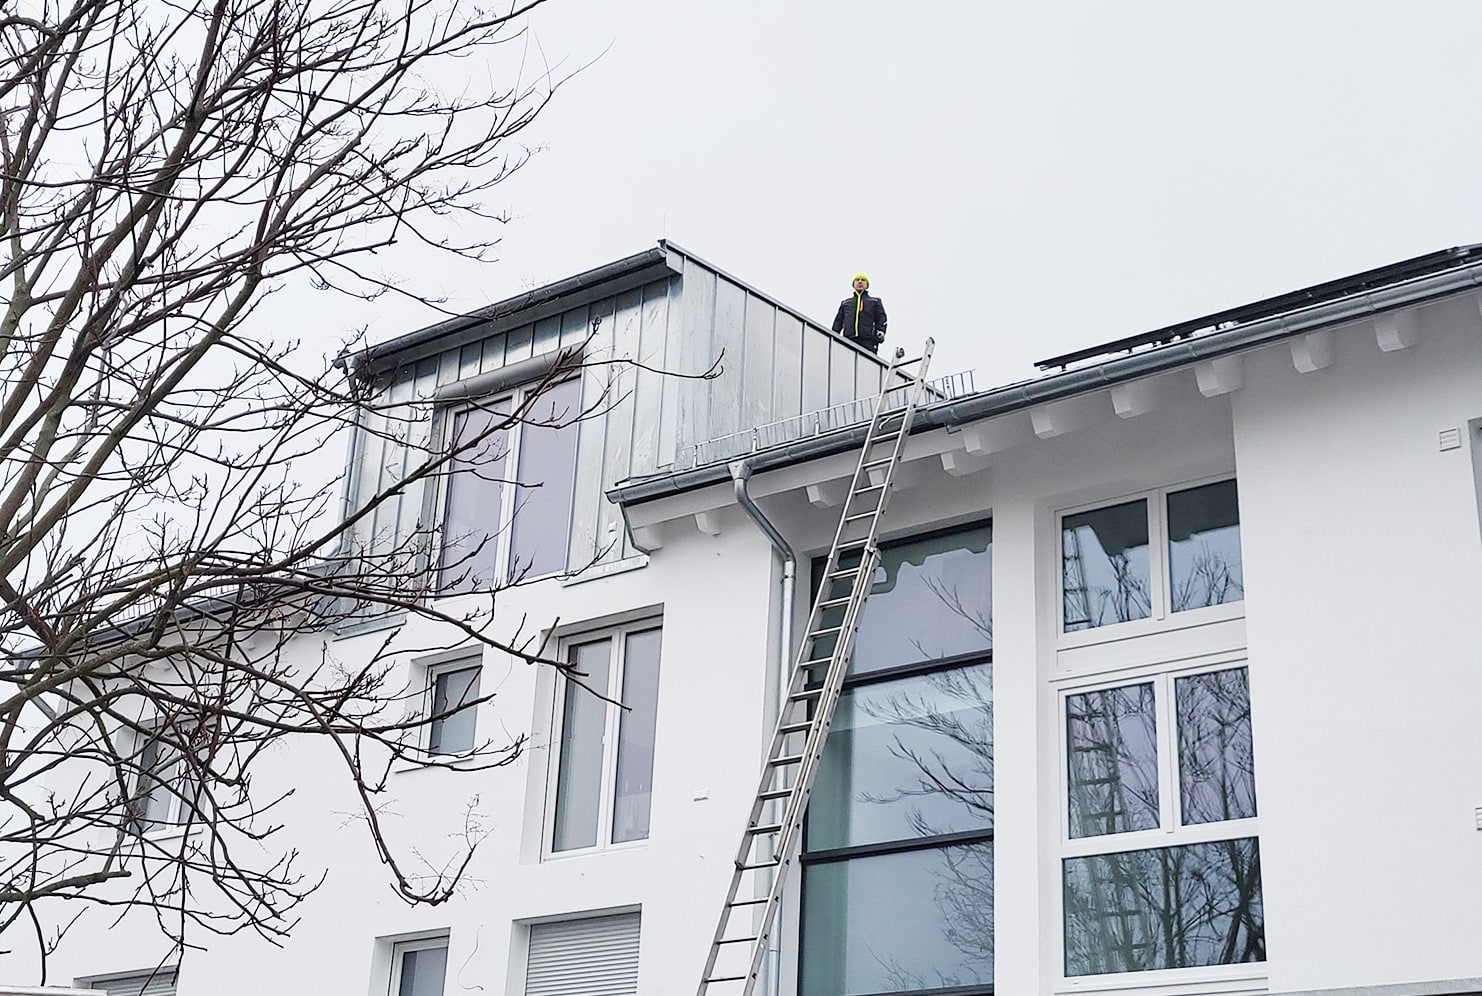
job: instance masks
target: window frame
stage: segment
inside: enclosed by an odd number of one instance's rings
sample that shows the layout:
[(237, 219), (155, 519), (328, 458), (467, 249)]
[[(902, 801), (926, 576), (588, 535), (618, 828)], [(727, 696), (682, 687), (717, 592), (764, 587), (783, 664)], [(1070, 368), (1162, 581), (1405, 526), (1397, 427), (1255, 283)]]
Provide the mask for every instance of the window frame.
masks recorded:
[[(401, 976), (405, 955), (418, 951), (442, 949), (446, 952), (450, 949), (450, 932), (444, 932), (421, 937), (415, 937), (393, 941), (391, 945), (391, 955), (386, 990), (387, 996), (401, 996)], [(445, 968), (444, 991), (446, 993), (446, 953), (445, 956)]]
[[(1255, 816), (1219, 821), (1184, 824), (1182, 816), (1176, 690), (1178, 679), (1242, 668), (1250, 672), (1250, 662), (1244, 649), (1203, 655), (1195, 660), (1155, 663), (1054, 681), (1057, 746), (1057, 854), (1055, 864), (1054, 908), (1057, 922), (1053, 943), (1056, 991), (1092, 991), (1266, 979), (1268, 961), (1080, 975), (1067, 975), (1065, 877), (1068, 860), (1253, 838), (1259, 842), (1259, 805)], [(1159, 803), (1159, 825), (1155, 828), (1071, 837), (1069, 723), (1067, 705), (1070, 696), (1149, 683), (1153, 684)]]
[[(541, 861), (558, 860), (601, 852), (647, 847), (650, 836), (617, 842), (612, 841), (616, 808), (618, 764), (623, 708), (605, 702), (596, 843), (588, 846), (556, 849), (555, 845), (566, 697), (573, 684), (564, 673), (556, 674), (550, 724), (550, 751), (546, 774), (545, 806), (541, 840)], [(659, 667), (662, 674), (664, 621), (662, 616), (643, 616), (633, 620), (564, 634), (559, 641), (559, 659), (567, 660), (575, 647), (606, 641), (610, 643), (607, 687), (603, 694), (615, 702), (620, 702), (627, 665), (627, 640), (632, 635), (657, 631), (659, 635)], [(652, 830), (652, 805), (650, 801), (650, 835)], [(655, 714), (659, 707), (656, 695)]]
[[(157, 837), (184, 834), (189, 829), (183, 821), (186, 800), (182, 797), (185, 759), (184, 753), (166, 739), (161, 739), (161, 725), (139, 727), (132, 735), (134, 747), (133, 761), (134, 776), (132, 790), (125, 802), (125, 830), (134, 837)], [(165, 813), (160, 817), (150, 816), (147, 809), (136, 812), (134, 807), (142, 800), (148, 799), (150, 794), (144, 791), (146, 778), (165, 788)], [(174, 754), (167, 765), (160, 765), (158, 756), (147, 772), (142, 766), (143, 754), (151, 745), (155, 745), (157, 756), (160, 746)]]
[[(437, 524), (429, 562), (434, 598), (444, 598), (484, 594), (515, 582), (510, 577), (516, 510), (521, 489), (519, 482), (520, 460), (528, 426), (524, 419), (518, 419), (505, 431), (504, 480), (500, 487), (499, 518), (490, 537), (494, 547), (493, 574), (496, 579), (489, 586), (449, 592), (442, 585), (443, 561), (454, 473), (445, 474), (436, 489), (432, 513)], [(570, 426), (578, 434), (582, 414), (581, 401), (582, 378), (578, 373), (556, 380), (519, 385), (474, 398), (463, 399), (442, 409), (438, 437), (445, 452), (452, 445), (458, 417), (472, 411), (498, 412), (503, 404), (508, 417), (527, 403), (535, 392), (543, 394), (575, 382), (578, 391), (575, 406), (560, 428)], [(521, 583), (568, 575), (571, 546), (570, 527), (574, 521), (574, 494), (580, 450), (576, 450), (571, 469), (573, 498), (573, 510), (569, 516), (566, 558), (560, 569), (539, 574), (531, 573), (517, 579)]]
[[(448, 675), (469, 670), (477, 671), (477, 683), (482, 684), (483, 664), (482, 655), (473, 655), (425, 665), (425, 676), (423, 696), (423, 715), (425, 719), (421, 747), (429, 760), (449, 762), (467, 757), (478, 749), (478, 719), (480, 691), (474, 692), (474, 702), (452, 711), (443, 720), (435, 719), (435, 707), (438, 679)], [(439, 723), (451, 718), (465, 711), (472, 711), (474, 716), (474, 728), (471, 742), (468, 748), (455, 751), (433, 749), (434, 733)]]
[[(1172, 572), (1169, 545), (1168, 499), (1170, 495), (1210, 485), (1231, 482), (1238, 484), (1238, 475), (1227, 472), (1191, 479), (1144, 490), (1111, 496), (1058, 509), (1053, 514), (1054, 563), (1051, 575), (1054, 581), (1056, 643), (1063, 649), (1082, 647), (1154, 633), (1187, 628), (1244, 617), (1244, 598), (1209, 606), (1176, 611), (1172, 609)], [(1150, 613), (1146, 618), (1105, 624), (1072, 631), (1066, 630), (1064, 571), (1064, 522), (1066, 518), (1142, 500), (1147, 503), (1149, 561)]]
[[(808, 822), (812, 817), (807, 815), (797, 852), (799, 909), (796, 927), (795, 988), (799, 993), (803, 990), (806, 935), (806, 911), (809, 903), (806, 870), (812, 867), (899, 854), (939, 852), (955, 847), (985, 846), (996, 861), (996, 820), (989, 827), (911, 838), (901, 838), (826, 848), (808, 849)], [(841, 685), (841, 695), (857, 689), (985, 666), (994, 674), (994, 650), (991, 639), (987, 647), (937, 658), (927, 658), (892, 666), (876, 668), (857, 673), (847, 670)], [(882, 549), (924, 542), (982, 529), (988, 529), (990, 558), (993, 550), (994, 520), (990, 517), (969, 520), (955, 525), (893, 536), (879, 544)], [(994, 992), (993, 983), (926, 990), (901, 990), (898, 996), (937, 996), (983, 996)], [(812, 578), (817, 586), (826, 557), (812, 560)], [(991, 726), (990, 736), (996, 735), (996, 726)]]

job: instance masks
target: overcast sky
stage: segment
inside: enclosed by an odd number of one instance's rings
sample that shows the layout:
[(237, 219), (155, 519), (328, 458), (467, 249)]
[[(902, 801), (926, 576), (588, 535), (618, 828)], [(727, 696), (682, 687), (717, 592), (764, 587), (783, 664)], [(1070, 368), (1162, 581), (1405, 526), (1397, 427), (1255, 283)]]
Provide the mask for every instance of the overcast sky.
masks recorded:
[[(869, 0), (551, 0), (534, 21), (540, 54), (568, 67), (589, 61), (524, 137), (545, 148), (495, 199), (512, 214), (499, 261), (474, 287), (446, 288), (471, 308), (670, 239), (815, 318), (829, 321), (855, 270), (865, 269), (890, 312), (890, 340), (910, 348), (935, 335), (938, 374), (975, 367), (979, 389), (1035, 375), (1031, 361), (1441, 248), (1482, 240), (1482, 127), (1472, 69), (1482, 48), (1482, 4), (1473, 2), (1333, 0), (1228, 3)], [(370, 328), (377, 340), (408, 330), (402, 312), (387, 308)]]

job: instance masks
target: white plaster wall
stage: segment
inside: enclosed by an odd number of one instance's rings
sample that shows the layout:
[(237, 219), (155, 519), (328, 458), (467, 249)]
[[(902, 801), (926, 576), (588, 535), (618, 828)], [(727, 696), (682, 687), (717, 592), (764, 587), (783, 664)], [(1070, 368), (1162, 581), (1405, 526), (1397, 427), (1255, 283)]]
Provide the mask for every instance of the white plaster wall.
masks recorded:
[(1482, 587), (1475, 490), (1467, 447), (1441, 452), (1437, 434), (1482, 414), (1482, 333), (1471, 297), (1424, 311), (1420, 344), (1393, 354), (1380, 353), (1370, 330), (1361, 326), (1339, 333), (1334, 366), (1303, 376), (1275, 349), (1252, 362), (1234, 406), (1245, 566), (1267, 932), (1273, 990), (1482, 976), (1482, 840), (1472, 812), (1482, 801), (1482, 659), (1476, 630)]
[[(388, 947), (375, 945), (376, 938), (446, 930), (450, 937), (448, 991), (500, 992), (523, 976), (524, 931), (512, 923), (608, 909), (642, 909), (641, 991), (682, 993), (696, 984), (760, 763), (767, 657), (776, 640), (767, 605), (775, 590), (775, 560), (765, 539), (736, 513), (719, 536), (680, 535), (648, 567), (576, 585), (545, 582), (503, 594), (495, 626), (511, 629), (524, 618), (528, 632), (559, 617), (561, 630), (643, 609), (663, 609), (658, 725), (650, 840), (608, 852), (539, 859), (553, 676), (548, 670), (486, 657), (482, 689), (498, 694), (479, 714), (479, 734), (535, 732), (531, 748), (513, 765), (479, 774), (415, 769), (390, 775), (384, 813), (389, 834), (407, 856), (409, 843), (434, 863), (455, 852), (471, 804), (487, 833), (456, 897), (439, 908), (411, 907), (391, 893), (333, 757), (303, 746), (281, 751), (257, 776), (260, 791), (290, 786), (295, 794), (277, 814), (307, 873), (327, 868), (329, 879), (301, 910), (301, 919), (280, 950), (255, 937), (209, 938), (209, 953), (187, 952), (179, 979), (182, 996), (254, 996), (266, 992), (366, 995), (385, 993)], [(51, 963), (53, 981), (146, 966), (163, 953), (148, 914), (134, 914), (115, 927), (106, 911), (91, 911), (76, 925)], [(332, 651), (352, 658), (385, 636), (372, 634), (330, 644)], [(294, 650), (309, 657), (320, 648), (306, 639)], [(424, 641), (410, 631), (398, 639), (410, 646)]]

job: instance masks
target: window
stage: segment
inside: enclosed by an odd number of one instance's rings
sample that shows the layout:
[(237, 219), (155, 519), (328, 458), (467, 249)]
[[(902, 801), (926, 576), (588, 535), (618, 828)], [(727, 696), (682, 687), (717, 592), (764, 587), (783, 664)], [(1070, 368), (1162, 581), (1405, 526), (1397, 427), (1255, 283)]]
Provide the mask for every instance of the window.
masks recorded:
[[(1117, 504), (1063, 515), (1061, 519), (1062, 624), (1065, 633), (1152, 618), (1243, 600), (1237, 482), (1227, 480), (1178, 490), (1162, 491)], [(1163, 552), (1157, 558), (1151, 554), (1155, 547)]]
[(578, 993), (596, 996), (627, 996), (638, 993), (640, 915), (636, 913), (613, 916), (604, 916), (537, 924), (530, 927), (524, 996), (571, 996)]
[(178, 968), (171, 966), (131, 974), (89, 978), (76, 980), (77, 988), (100, 990), (110, 996), (174, 996), (177, 991)]
[(470, 752), (475, 745), (477, 707), (471, 704), (479, 698), (479, 684), (482, 667), (479, 662), (462, 662), (431, 669), (429, 673), (430, 714), (433, 718), (429, 727), (428, 753), (432, 755), (450, 755)]
[(180, 750), (158, 733), (140, 733), (137, 753), (133, 760), (136, 769), (134, 794), (126, 806), (128, 832), (138, 835), (180, 825), (192, 814), (184, 813), (184, 801), (190, 794), (185, 788), (186, 775)]
[(1221, 666), (1217, 669), (1159, 674), (1120, 684), (1066, 692), (1062, 696), (1065, 746), (1064, 970), (1066, 977), (1259, 962), (1265, 958), (1252, 729), (1247, 666)]
[[(490, 589), (500, 583), (565, 571), (570, 545), (581, 393), (580, 380), (573, 379), (546, 387), (537, 396), (519, 392), (453, 413), (450, 438), (455, 449), (465, 448), (453, 460), (445, 495), (442, 544), (436, 584), (441, 595)], [(512, 416), (517, 424), (502, 427)]]
[(389, 996), (443, 996), (446, 970), (448, 940), (445, 935), (421, 940), (396, 943), (394, 948)]
[[(556, 853), (648, 838), (657, 707), (661, 629), (651, 623), (643, 626), (623, 627), (601, 636), (572, 639), (565, 648), (574, 672), (560, 681), (555, 741), (558, 745), (550, 850)], [(599, 695), (622, 703), (622, 708), (602, 699)]]
[(847, 996), (945, 991), (963, 995), (993, 992), (993, 789), (991, 527), (983, 525), (886, 545), (860, 623), (853, 656), (810, 801), (803, 854), (801, 993)]

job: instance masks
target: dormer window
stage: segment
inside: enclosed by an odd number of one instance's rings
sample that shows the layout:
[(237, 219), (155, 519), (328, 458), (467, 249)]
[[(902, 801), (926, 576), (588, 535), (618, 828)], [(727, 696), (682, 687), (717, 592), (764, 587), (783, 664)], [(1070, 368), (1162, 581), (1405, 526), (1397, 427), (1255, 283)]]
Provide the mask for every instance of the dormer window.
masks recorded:
[(582, 411), (580, 381), (573, 379), (539, 389), (525, 389), (464, 407), (452, 414), (450, 440), (456, 450), (446, 487), (437, 583), (439, 595), (489, 590), (501, 584), (565, 572), (570, 548), (578, 430)]

